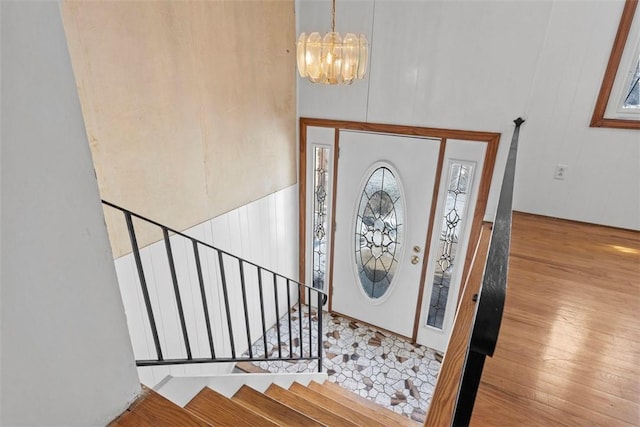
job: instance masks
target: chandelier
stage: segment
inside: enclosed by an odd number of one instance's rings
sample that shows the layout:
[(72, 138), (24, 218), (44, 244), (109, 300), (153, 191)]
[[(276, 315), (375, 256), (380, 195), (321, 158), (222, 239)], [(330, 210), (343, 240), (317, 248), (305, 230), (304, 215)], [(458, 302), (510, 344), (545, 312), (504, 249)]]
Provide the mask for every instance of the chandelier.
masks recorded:
[(368, 43), (365, 36), (348, 33), (342, 39), (339, 33), (335, 32), (335, 6), (336, 0), (332, 0), (332, 12), (331, 31), (323, 37), (316, 31), (308, 35), (303, 32), (300, 36), (297, 43), (297, 58), (298, 70), (301, 77), (307, 78), (313, 83), (332, 85), (343, 84), (350, 84), (356, 79), (362, 79), (366, 73), (368, 58)]

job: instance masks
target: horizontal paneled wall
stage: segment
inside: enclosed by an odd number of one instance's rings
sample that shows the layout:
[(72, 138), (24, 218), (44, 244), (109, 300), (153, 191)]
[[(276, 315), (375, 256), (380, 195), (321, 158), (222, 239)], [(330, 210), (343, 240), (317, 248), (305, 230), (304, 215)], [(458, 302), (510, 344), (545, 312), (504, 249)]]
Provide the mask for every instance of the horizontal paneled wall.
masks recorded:
[[(293, 279), (297, 279), (297, 186), (292, 186), (186, 230), (185, 234)], [(154, 314), (158, 327), (164, 359), (186, 357), (165, 244), (162, 240), (142, 249), (141, 256)], [(176, 272), (193, 358), (210, 357), (210, 353), (200, 288), (192, 242), (182, 237), (175, 235), (170, 237)], [(223, 265), (226, 278), (231, 322), (237, 356), (248, 349), (249, 341), (254, 342), (262, 336), (262, 325), (257, 267), (244, 263), (244, 271), (249, 319), (249, 338), (246, 333), (239, 265), (231, 256), (223, 255)], [(156, 357), (155, 349), (133, 256), (130, 254), (119, 258), (115, 262), (136, 360)], [(227, 322), (221, 277), (221, 270), (217, 251), (199, 245), (199, 252), (216, 356), (231, 357), (230, 335)], [(153, 387), (167, 375), (196, 375), (226, 373), (232, 368), (231, 364), (196, 364), (167, 367), (139, 368), (141, 382)], [(276, 307), (273, 276), (262, 271), (262, 280), (266, 327), (270, 328), (276, 321)], [(278, 311), (281, 317), (287, 310), (287, 281), (280, 278), (277, 282), (278, 296)], [(292, 283), (289, 288), (291, 305), (297, 301), (297, 289)], [(136, 230), (146, 227), (142, 222), (134, 220)]]

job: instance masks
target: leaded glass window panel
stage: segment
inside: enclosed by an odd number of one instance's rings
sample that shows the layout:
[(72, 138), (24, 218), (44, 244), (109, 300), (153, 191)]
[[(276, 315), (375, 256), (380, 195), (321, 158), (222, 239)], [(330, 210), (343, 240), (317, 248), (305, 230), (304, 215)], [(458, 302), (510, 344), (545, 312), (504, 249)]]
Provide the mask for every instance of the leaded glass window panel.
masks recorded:
[(313, 288), (325, 289), (326, 281), (327, 251), (328, 213), (328, 199), (329, 171), (328, 173), (330, 149), (325, 147), (321, 147), (315, 146), (313, 156), (314, 167), (313, 186), (313, 223), (312, 227), (313, 237)]
[(355, 233), (355, 259), (360, 283), (366, 295), (373, 299), (377, 299), (386, 294), (392, 282), (395, 273), (397, 269), (398, 259), (403, 241), (404, 202), (401, 198), (401, 191), (396, 176), (388, 167), (380, 167), (374, 170), (364, 186), (358, 206)]
[(635, 66), (631, 79), (625, 98), (623, 102), (623, 108), (640, 108), (640, 57)]
[(433, 285), (427, 319), (427, 325), (440, 329), (443, 328), (444, 318), (453, 271), (457, 261), (457, 253), (460, 235), (466, 211), (468, 195), (472, 186), (473, 172), (473, 164), (455, 161), (450, 163), (446, 193), (445, 209), (441, 221), (441, 227), (439, 241), (436, 256), (435, 271), (433, 279)]

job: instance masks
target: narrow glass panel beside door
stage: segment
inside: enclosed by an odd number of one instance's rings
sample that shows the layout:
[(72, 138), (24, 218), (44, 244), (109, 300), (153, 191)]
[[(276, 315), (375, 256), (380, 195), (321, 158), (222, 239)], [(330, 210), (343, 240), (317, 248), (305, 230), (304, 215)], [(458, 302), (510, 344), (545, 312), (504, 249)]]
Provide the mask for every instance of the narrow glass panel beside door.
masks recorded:
[(313, 146), (313, 161), (314, 166), (313, 185), (313, 222), (312, 226), (313, 236), (313, 288), (326, 289), (327, 246), (328, 220), (328, 197), (330, 149), (323, 147)]
[(455, 161), (450, 163), (449, 169), (446, 200), (440, 233), (440, 238), (436, 255), (435, 271), (429, 309), (427, 319), (427, 325), (437, 328), (442, 330), (452, 274), (456, 258), (460, 234), (462, 229), (467, 203), (467, 196), (472, 186), (472, 181), (474, 164), (463, 162)]

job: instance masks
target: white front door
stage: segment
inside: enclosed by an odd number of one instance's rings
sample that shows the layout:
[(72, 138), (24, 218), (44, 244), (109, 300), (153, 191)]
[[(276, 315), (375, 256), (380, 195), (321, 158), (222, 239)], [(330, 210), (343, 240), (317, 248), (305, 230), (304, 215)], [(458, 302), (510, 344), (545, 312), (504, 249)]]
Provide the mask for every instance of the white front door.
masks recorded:
[(333, 275), (332, 310), (348, 316), (408, 337), (412, 337), (423, 264), (423, 259), (441, 141), (437, 139), (347, 131), (340, 131), (336, 202)]

